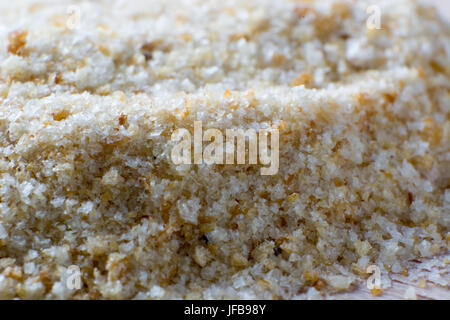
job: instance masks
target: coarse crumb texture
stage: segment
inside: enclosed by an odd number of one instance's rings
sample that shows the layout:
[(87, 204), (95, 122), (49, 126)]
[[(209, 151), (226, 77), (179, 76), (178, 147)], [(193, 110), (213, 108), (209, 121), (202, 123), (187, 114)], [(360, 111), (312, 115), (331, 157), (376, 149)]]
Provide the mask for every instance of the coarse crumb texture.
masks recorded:
[[(384, 273), (403, 273), (409, 261), (448, 253), (450, 217), (450, 26), (441, 20), (435, 10), (411, 0), (376, 1), (382, 15), (380, 30), (366, 28), (368, 1), (343, 0), (295, 1), (256, 0), (252, 1), (21, 1), (1, 1), (0, 7), (0, 298), (151, 299), (200, 298), (294, 298), (350, 290), (367, 276), (365, 267), (376, 263)], [(280, 130), (279, 173), (262, 177), (259, 165), (175, 165), (169, 156), (175, 143), (169, 138), (175, 129), (186, 128), (192, 132), (194, 120), (202, 120), (204, 129), (252, 129), (276, 128)], [(80, 267), (82, 287), (78, 290), (68, 287), (71, 264)]]

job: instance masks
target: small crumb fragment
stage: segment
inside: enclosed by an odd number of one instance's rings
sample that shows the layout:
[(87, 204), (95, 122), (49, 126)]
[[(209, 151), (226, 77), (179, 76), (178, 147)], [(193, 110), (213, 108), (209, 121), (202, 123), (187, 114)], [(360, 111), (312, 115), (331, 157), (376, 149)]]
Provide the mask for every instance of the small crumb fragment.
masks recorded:
[(53, 119), (56, 121), (61, 121), (65, 119), (69, 116), (69, 112), (66, 110), (63, 110), (59, 111), (53, 114)]
[(381, 295), (382, 293), (382, 289), (379, 287), (376, 287), (372, 288), (370, 292), (371, 292), (372, 296), (377, 297)]
[(201, 246), (197, 246), (195, 249), (195, 251), (193, 257), (194, 260), (199, 266), (204, 267), (206, 266), (210, 259), (209, 255), (209, 251), (205, 248)]
[(314, 284), (314, 288), (319, 291), (323, 289), (327, 286), (327, 283), (322, 279), (317, 280)]
[(307, 269), (303, 273), (303, 275), (306, 280), (314, 283), (320, 279), (319, 275), (316, 271)]
[(20, 267), (16, 266), (10, 266), (6, 268), (5, 269), (2, 274), (7, 277), (13, 278), (13, 279), (17, 280), (21, 280), (22, 278), (22, 270)]
[(127, 115), (126, 115), (122, 113), (119, 118), (119, 125), (123, 126), (124, 125), (126, 124), (127, 120)]
[(347, 290), (350, 286), (352, 283), (352, 279), (348, 277), (340, 275), (332, 275), (334, 276), (329, 276), (327, 279), (328, 284), (334, 288), (336, 290), (340, 291)]
[(55, 84), (59, 84), (62, 83), (63, 80), (61, 72), (57, 72), (55, 75), (55, 80), (54, 78)]
[(283, 64), (286, 60), (286, 57), (284, 55), (277, 53), (275, 53), (272, 57), (272, 61), (274, 65), (279, 66)]
[(113, 168), (112, 168), (107, 172), (106, 172), (102, 178), (102, 184), (109, 186), (117, 186), (124, 181), (122, 177), (119, 173), (117, 169)]
[(263, 279), (259, 279), (257, 282), (257, 284), (264, 288), (264, 289), (268, 289), (270, 287), (270, 283), (267, 281)]
[(292, 81), (290, 85), (293, 87), (298, 86), (304, 85), (305, 87), (309, 87), (309, 85), (313, 82), (314, 78), (312, 74), (305, 72), (303, 72), (296, 78)]
[(245, 267), (248, 265), (248, 261), (246, 257), (239, 253), (233, 253), (231, 259), (232, 265), (239, 268)]
[(24, 50), (26, 43), (27, 32), (25, 31), (15, 31), (9, 34), (9, 36), (8, 52), (9, 52), (16, 55), (23, 56), (24, 54)]

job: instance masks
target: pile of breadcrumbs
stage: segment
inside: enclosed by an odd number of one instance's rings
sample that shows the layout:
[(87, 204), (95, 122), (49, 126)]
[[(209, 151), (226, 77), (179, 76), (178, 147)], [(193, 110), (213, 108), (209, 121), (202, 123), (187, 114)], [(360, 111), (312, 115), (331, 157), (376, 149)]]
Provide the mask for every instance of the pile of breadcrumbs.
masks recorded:
[[(380, 268), (382, 278), (391, 273), (407, 273), (408, 261), (448, 254), (450, 217), (450, 28), (433, 9), (410, 0), (380, 1), (367, 12), (373, 1), (335, 0), (307, 1), (237, 0), (77, 1), (25, 0), (0, 2), (0, 298), (30, 298), (119, 299), (282, 298), (313, 297), (353, 289), (369, 276), (366, 271), (371, 264)], [(193, 131), (194, 121), (202, 121), (203, 128), (257, 130), (275, 128), (279, 130), (279, 170), (275, 175), (261, 176), (261, 165), (176, 165), (171, 161), (172, 132), (180, 127)], [(373, 27), (378, 11), (381, 15), (379, 28)], [(80, 287), (73, 286), (75, 275), (80, 275)], [(438, 280), (443, 287), (449, 286), (444, 277)], [(387, 285), (383, 280), (376, 294)]]

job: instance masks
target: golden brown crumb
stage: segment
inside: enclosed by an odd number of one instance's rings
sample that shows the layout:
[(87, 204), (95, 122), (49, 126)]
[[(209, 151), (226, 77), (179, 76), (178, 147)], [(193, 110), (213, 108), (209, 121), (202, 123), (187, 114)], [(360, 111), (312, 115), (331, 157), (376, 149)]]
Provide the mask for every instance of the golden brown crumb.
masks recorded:
[(236, 252), (232, 254), (231, 259), (232, 265), (238, 268), (243, 268), (247, 266), (248, 265), (248, 261), (246, 257), (245, 257), (241, 254)]
[(318, 279), (313, 285), (316, 290), (320, 291), (326, 288), (327, 286), (327, 285), (326, 281), (322, 279)]
[(291, 86), (296, 86), (305, 85), (305, 87), (309, 87), (309, 86), (312, 82), (314, 79), (312, 74), (306, 72), (302, 72), (300, 75), (291, 82)]
[(375, 287), (370, 291), (372, 295), (372, 296), (377, 297), (381, 295), (382, 295), (383, 292), (381, 288), (377, 287)]
[(308, 281), (312, 282), (313, 283), (317, 282), (319, 279), (320, 278), (318, 273), (316, 271), (312, 270), (305, 270), (303, 273), (304, 278)]
[(9, 52), (13, 54), (21, 56), (24, 55), (25, 51), (26, 39), (27, 35), (27, 31), (15, 31), (9, 34), (9, 36), (8, 52)]
[(16, 266), (12, 266), (5, 268), (5, 269), (2, 273), (4, 276), (12, 278), (17, 280), (21, 280), (22, 278), (22, 270), (20, 267)]
[(283, 64), (286, 60), (286, 57), (284, 55), (277, 53), (275, 53), (272, 58), (272, 63), (273, 61), (274, 65), (279, 66)]
[(127, 115), (126, 115), (122, 113), (120, 116), (118, 122), (119, 120), (119, 126), (120, 124), (122, 126), (126, 124), (127, 120)]
[(55, 75), (55, 84), (59, 84), (62, 83), (62, 76), (61, 72), (57, 72)]
[(53, 114), (53, 119), (56, 121), (61, 121), (65, 119), (69, 116), (69, 112), (67, 110), (63, 109), (63, 110), (57, 112)]

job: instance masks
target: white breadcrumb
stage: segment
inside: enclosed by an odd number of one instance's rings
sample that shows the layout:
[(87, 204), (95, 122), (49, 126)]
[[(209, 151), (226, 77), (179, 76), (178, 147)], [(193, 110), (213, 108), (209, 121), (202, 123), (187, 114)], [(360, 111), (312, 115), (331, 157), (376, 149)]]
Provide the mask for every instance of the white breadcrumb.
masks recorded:
[[(357, 282), (366, 279), (368, 265), (381, 266), (383, 290), (390, 283), (384, 273), (400, 273), (414, 260), (448, 254), (450, 217), (450, 28), (433, 9), (410, 0), (377, 0), (382, 13), (381, 29), (366, 28), (368, 0), (276, 1), (207, 0), (97, 1), (22, 0), (0, 2), (0, 299), (223, 299), (276, 299), (299, 298), (316, 299), (335, 292), (352, 290)], [(169, 156), (174, 145), (170, 138), (175, 129), (185, 128), (192, 132), (194, 121), (202, 121), (204, 129), (280, 129), (279, 172), (272, 176), (260, 176), (260, 165), (175, 165)], [(80, 268), (81, 288), (69, 287), (71, 265)], [(448, 278), (437, 275), (430, 280), (448, 288)], [(66, 14), (73, 3), (80, 12), (79, 20)]]

